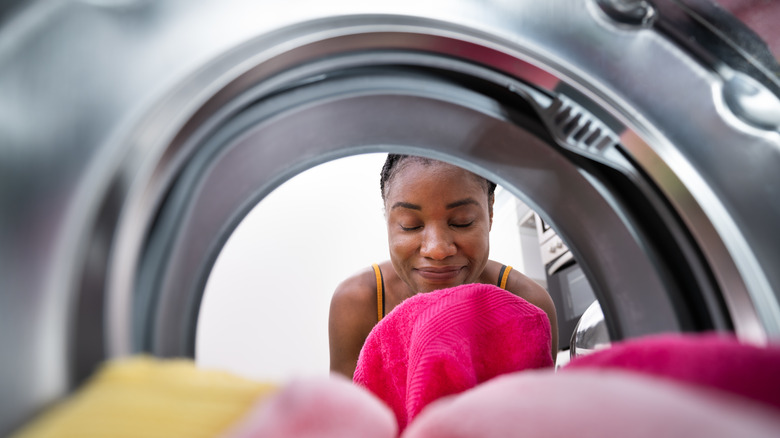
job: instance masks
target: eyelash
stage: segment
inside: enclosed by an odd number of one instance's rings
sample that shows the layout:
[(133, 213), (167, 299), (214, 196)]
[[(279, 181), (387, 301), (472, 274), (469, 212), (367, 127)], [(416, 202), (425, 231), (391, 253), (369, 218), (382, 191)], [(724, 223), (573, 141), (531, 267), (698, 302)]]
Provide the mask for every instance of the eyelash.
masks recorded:
[[(423, 226), (412, 227), (408, 227), (400, 226), (401, 230), (407, 232), (415, 231), (421, 229), (422, 227)], [(475, 221), (471, 221), (471, 222), (464, 224), (451, 224), (451, 226), (458, 228), (467, 228), (471, 226), (474, 222)]]
[(471, 222), (464, 224), (452, 224), (452, 226), (459, 228), (466, 228), (471, 226), (474, 222), (475, 221), (471, 221)]

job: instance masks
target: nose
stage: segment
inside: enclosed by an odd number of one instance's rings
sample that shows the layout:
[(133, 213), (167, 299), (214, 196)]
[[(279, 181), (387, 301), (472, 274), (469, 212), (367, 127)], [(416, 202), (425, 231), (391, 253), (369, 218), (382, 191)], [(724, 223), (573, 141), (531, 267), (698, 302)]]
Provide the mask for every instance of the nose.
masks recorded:
[(457, 253), (457, 248), (452, 235), (447, 228), (439, 227), (429, 227), (426, 227), (422, 235), (422, 240), (420, 250), (421, 256), (436, 260), (442, 260)]

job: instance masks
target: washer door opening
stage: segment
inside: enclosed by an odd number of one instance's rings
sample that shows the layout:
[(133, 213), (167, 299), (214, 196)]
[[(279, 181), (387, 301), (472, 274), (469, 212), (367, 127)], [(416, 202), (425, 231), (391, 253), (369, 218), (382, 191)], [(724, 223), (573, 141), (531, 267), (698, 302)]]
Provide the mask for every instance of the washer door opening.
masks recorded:
[[(601, 303), (613, 340), (665, 331), (732, 330), (732, 323), (706, 264), (692, 239), (659, 193), (627, 157), (609, 126), (616, 122), (595, 118), (573, 102), (566, 102), (536, 88), (480, 67), (416, 53), (389, 52), (371, 55), (371, 67), (361, 54), (343, 58), (340, 70), (323, 74), (315, 63), (305, 66), (318, 72), (272, 96), (255, 101), (204, 138), (166, 196), (145, 246), (134, 295), (133, 351), (149, 351), (162, 356), (193, 355), (198, 312), (207, 277), (218, 252), (232, 230), (257, 201), (296, 173), (330, 159), (364, 152), (401, 152), (441, 159), (476, 172), (506, 187), (554, 226), (576, 256), (590, 279)], [(600, 153), (600, 160), (567, 149), (569, 137), (581, 140)], [(330, 57), (325, 65), (341, 64)], [(346, 68), (351, 61), (359, 67)]]
[[(386, 217), (379, 189), (379, 174), (387, 154), (361, 154), (323, 163), (291, 178), (268, 195), (241, 221), (220, 252), (208, 278), (199, 312), (195, 342), (195, 359), (198, 366), (229, 371), (263, 381), (273, 380), (283, 382), (302, 375), (329, 375), (328, 323), (331, 298), (338, 285), (347, 278), (369, 268), (370, 263), (381, 263), (389, 258)], [(542, 285), (547, 283), (532, 210), (500, 186), (496, 189), (490, 240), (490, 259), (510, 266)]]

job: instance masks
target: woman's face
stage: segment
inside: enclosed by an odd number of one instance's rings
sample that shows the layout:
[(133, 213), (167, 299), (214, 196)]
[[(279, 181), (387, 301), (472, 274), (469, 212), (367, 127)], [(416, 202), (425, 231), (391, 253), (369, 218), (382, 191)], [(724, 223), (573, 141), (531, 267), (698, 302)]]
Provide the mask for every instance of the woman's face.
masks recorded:
[(484, 182), (473, 174), (455, 166), (440, 162), (426, 163), (412, 161), (403, 163), (387, 187), (385, 203), (391, 261), (397, 273), (415, 293), (424, 292), (477, 282), (488, 260), (489, 248), (489, 233), (492, 222), (492, 210)]

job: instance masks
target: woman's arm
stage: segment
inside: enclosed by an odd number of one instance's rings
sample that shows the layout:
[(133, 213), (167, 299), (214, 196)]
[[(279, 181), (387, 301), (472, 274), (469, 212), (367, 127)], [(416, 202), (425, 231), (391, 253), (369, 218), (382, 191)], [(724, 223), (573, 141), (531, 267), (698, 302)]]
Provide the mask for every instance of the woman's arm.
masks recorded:
[(550, 322), (551, 329), (552, 349), (552, 359), (555, 364), (558, 350), (558, 332), (556, 310), (552, 299), (547, 291), (541, 286), (520, 272), (513, 269), (510, 274), (507, 286), (507, 290), (540, 308), (546, 313)]
[(331, 301), (329, 317), (329, 333), (330, 367), (331, 372), (338, 372), (352, 380), (360, 351), (369, 333), (377, 321), (375, 291), (372, 286), (374, 279), (372, 270), (367, 280), (366, 273), (361, 273), (346, 280), (339, 285), (334, 293)]

